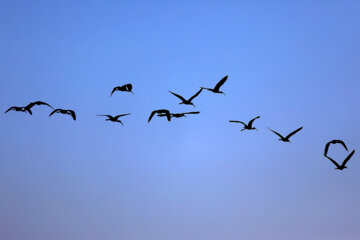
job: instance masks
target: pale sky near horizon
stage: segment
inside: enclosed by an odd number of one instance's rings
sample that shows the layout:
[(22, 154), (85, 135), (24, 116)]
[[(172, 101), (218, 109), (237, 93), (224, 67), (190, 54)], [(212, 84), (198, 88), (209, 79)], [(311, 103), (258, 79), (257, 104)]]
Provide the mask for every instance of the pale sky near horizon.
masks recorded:
[[(57, 108), (74, 109), (77, 114), (77, 122), (61, 114), (48, 117), (51, 109), (39, 106), (33, 108), (33, 115), (11, 112), (0, 115), (0, 239), (13, 240), (200, 240), (304, 240), (358, 240), (360, 235), (360, 127), (359, 95), (360, 57), (360, 1), (348, 0), (280, 1), (0, 1), (0, 107), (3, 112), (11, 106), (23, 106), (32, 101), (42, 100)], [(344, 171), (333, 170), (335, 166), (322, 155), (326, 141), (342, 139), (355, 154)], [(194, 101), (196, 107), (179, 105), (179, 100), (167, 91), (172, 91), (189, 98), (201, 87), (213, 87), (225, 75), (230, 76), (222, 88), (226, 96), (203, 91)], [(150, 111), (164, 107), (174, 112), (200, 111), (200, 114), (167, 122), (165, 118), (155, 118), (147, 124)], [(240, 131), (241, 126), (227, 122), (231, 120), (247, 121), (258, 115), (262, 116), (254, 124), (258, 131)], [(305, 128), (294, 136), (291, 144), (278, 141), (278, 137), (269, 131), (267, 126), (285, 135), (301, 126)], [(96, 114), (117, 114), (132, 113), (122, 119), (124, 126), (107, 121)], [(109, 97), (112, 87), (132, 82), (135, 95), (118, 92)], [(348, 153), (339, 146), (333, 146), (328, 153), (341, 162)]]

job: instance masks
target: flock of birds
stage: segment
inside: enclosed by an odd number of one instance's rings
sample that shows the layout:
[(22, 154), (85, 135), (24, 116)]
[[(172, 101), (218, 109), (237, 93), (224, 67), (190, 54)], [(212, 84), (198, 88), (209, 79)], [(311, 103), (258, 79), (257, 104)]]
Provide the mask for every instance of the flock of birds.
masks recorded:
[[(4, 112), (6, 113), (12, 111), (30, 113), (28, 114), (32, 115), (31, 109), (35, 106), (43, 105), (49, 107), (53, 110), (49, 115), (49, 117), (56, 113), (65, 114), (71, 116), (73, 120), (76, 120), (76, 115), (74, 110), (64, 109), (55, 109), (49, 104), (42, 101), (30, 102), (26, 107), (19, 107), (15, 106), (11, 107)], [(186, 99), (180, 95), (170, 91), (168, 91), (182, 101), (178, 104), (191, 105), (195, 108), (193, 101), (204, 89), (211, 92), (219, 94), (226, 94), (220, 90), (221, 86), (227, 81), (228, 77), (229, 76), (225, 76), (216, 84), (214, 88), (208, 88), (202, 87), (190, 98)], [(330, 145), (335, 144), (341, 144), (347, 152), (348, 149), (344, 141), (340, 140), (333, 140), (328, 142), (325, 146), (324, 152), (324, 156), (332, 162), (336, 167), (335, 169), (342, 170), (348, 167), (346, 165), (356, 151), (354, 149), (345, 159), (341, 165), (332, 158), (328, 156), (328, 152)], [(148, 119), (148, 123), (155, 115), (159, 117), (166, 117), (169, 122), (173, 118), (178, 118), (185, 117), (189, 114), (197, 114), (201, 113), (198, 111), (179, 113), (172, 113), (166, 109), (159, 109), (151, 112), (151, 113)], [(253, 126), (254, 120), (261, 118), (258, 116), (249, 121), (248, 123), (236, 120), (231, 120), (228, 122), (235, 123), (239, 123), (243, 125), (241, 131), (248, 130), (258, 130)], [(303, 129), (303, 126), (286, 135), (285, 137), (279, 133), (269, 128), (268, 129), (279, 137), (279, 140), (283, 142), (290, 142), (290, 138), (297, 133)], [(115, 91), (125, 92), (129, 92), (133, 94), (132, 88), (132, 84), (124, 84), (126, 85), (114, 87), (109, 97), (111, 97)], [(129, 113), (125, 114), (121, 114), (116, 116), (108, 115), (96, 115), (99, 116), (103, 116), (107, 117), (106, 121), (110, 121), (120, 123), (122, 126), (123, 124), (120, 118), (131, 114)]]

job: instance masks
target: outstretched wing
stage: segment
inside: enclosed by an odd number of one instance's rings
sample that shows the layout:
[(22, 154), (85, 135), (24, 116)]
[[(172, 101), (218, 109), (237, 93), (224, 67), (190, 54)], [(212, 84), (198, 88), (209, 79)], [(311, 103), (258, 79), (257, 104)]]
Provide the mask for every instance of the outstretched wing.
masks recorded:
[(28, 105), (24, 108), (29, 109), (36, 105), (45, 105), (53, 109), (53, 107), (47, 103), (42, 101), (35, 101), (37, 102), (32, 102), (28, 104)]
[(126, 84), (121, 87), (124, 87), (126, 91), (130, 91), (131, 93), (132, 89), (132, 84)]
[(190, 102), (195, 98), (201, 93), (203, 89), (201, 87), (200, 90), (194, 95), (190, 98), (189, 99), (188, 101)]
[(67, 110), (67, 113), (72, 116), (73, 120), (76, 120), (76, 116), (75, 111), (71, 110)]
[(182, 114), (199, 114), (201, 112), (198, 111), (196, 112), (187, 112)]
[(337, 142), (343, 146), (346, 150), (347, 152), (348, 150), (348, 149), (344, 141), (340, 140), (337, 140)]
[(59, 110), (61, 109), (56, 109), (54, 110), (50, 113), (49, 118), (51, 116)]
[(95, 115), (98, 116), (105, 116), (109, 118), (113, 118), (112, 117), (111, 115)]
[(282, 135), (275, 131), (269, 128), (268, 129), (277, 135), (282, 139), (284, 139), (284, 137)]
[(329, 147), (332, 142), (331, 140), (330, 142), (329, 142), (325, 145), (324, 154), (326, 157), (328, 152)]
[(16, 110), (16, 107), (14, 106), (12, 107), (11, 107), (4, 112), (5, 113), (6, 113), (12, 110)]
[(128, 114), (124, 114), (118, 115), (114, 117), (117, 121), (118, 119), (119, 118), (125, 116), (130, 115), (130, 113)]
[(111, 97), (114, 92), (120, 89), (119, 85), (118, 87), (113, 88), (113, 89), (110, 96)]
[(246, 125), (244, 122), (235, 120), (229, 120), (229, 122), (236, 123), (240, 123), (244, 125), (245, 127)]
[(288, 135), (287, 136), (286, 138), (288, 139), (292, 136), (304, 128), (302, 127), (299, 128), (292, 132)]
[(229, 76), (226, 76), (224, 77), (218, 82), (214, 88), (215, 91), (219, 91), (220, 87), (225, 83), (228, 77)]
[(157, 110), (154, 110), (150, 115), (148, 121), (149, 123), (155, 114), (156, 112), (157, 114)]
[(253, 122), (257, 119), (261, 117), (259, 116), (256, 117), (249, 121), (248, 125), (251, 127), (252, 127)]
[(340, 166), (336, 161), (329, 157), (325, 155), (325, 157), (329, 159), (334, 165), (336, 165), (337, 168), (340, 168)]
[(186, 99), (179, 95), (170, 91), (169, 92), (180, 99), (181, 101), (186, 102)]
[(341, 167), (345, 167), (346, 164), (351, 158), (355, 152), (355, 150), (353, 150), (346, 158), (343, 162), (341, 166)]

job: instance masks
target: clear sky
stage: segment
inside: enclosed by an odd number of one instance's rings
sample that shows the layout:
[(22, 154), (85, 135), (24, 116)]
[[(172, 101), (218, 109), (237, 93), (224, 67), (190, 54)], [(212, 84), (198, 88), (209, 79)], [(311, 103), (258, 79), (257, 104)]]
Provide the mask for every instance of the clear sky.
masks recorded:
[[(108, 1), (31, 1), (2, 0), (0, 4), (0, 105), (1, 112), (12, 106), (23, 106), (35, 100), (45, 101), (57, 108), (74, 109), (78, 116), (77, 122), (64, 115), (48, 116), (51, 109), (44, 107), (34, 107), (32, 116), (23, 113), (11, 112), (0, 116), (0, 239), (13, 240), (213, 240), (306, 240), (358, 240), (360, 235), (360, 113), (358, 105), (360, 101), (360, 2), (355, 0), (267, 1)], [(152, 109), (167, 108), (173, 112), (194, 111), (192, 106), (179, 105), (179, 100), (170, 94), (169, 90), (190, 98), (201, 86), (212, 87), (225, 75), (230, 76), (222, 88), (226, 96), (203, 91), (194, 102), (200, 114), (168, 122), (163, 118), (155, 118), (148, 124), (147, 119)], [(322, 156), (325, 143), (334, 139), (343, 139), (351, 150), (357, 151), (344, 171), (334, 170), (334, 165)], [(262, 116), (253, 124), (260, 130), (240, 132), (241, 126), (227, 122), (232, 119), (246, 121), (258, 115)], [(305, 128), (292, 138), (292, 143), (282, 143), (266, 126), (285, 134), (301, 126)], [(132, 113), (123, 118), (124, 126), (106, 121), (95, 114), (116, 114)], [(112, 87), (132, 82), (135, 95), (117, 92), (110, 98)], [(328, 153), (340, 162), (348, 153), (337, 145)]]

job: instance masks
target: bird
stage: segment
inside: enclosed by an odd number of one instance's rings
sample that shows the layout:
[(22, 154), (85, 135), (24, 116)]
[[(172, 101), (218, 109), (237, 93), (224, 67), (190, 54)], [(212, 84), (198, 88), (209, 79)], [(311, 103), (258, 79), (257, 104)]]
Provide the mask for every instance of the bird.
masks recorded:
[(110, 96), (110, 98), (115, 91), (132, 92), (130, 93), (134, 94), (132, 91), (132, 84), (126, 84), (122, 86), (118, 86), (114, 88), (113, 89)]
[(225, 95), (225, 93), (221, 91), (219, 91), (221, 86), (224, 84), (228, 77), (227, 75), (221, 79), (216, 85), (213, 89), (209, 88), (201, 87), (201, 89), (205, 89), (214, 93), (220, 93)]
[(252, 126), (253, 122), (257, 119), (261, 117), (259, 116), (258, 116), (254, 118), (248, 122), (248, 124), (245, 123), (241, 121), (231, 120), (228, 122), (239, 123), (240, 123), (244, 125), (244, 127), (245, 128), (241, 129), (241, 131), (248, 130), (257, 130), (256, 128)]
[(325, 157), (329, 159), (336, 167), (335, 169), (342, 170), (348, 167), (344, 165), (346, 165), (346, 164), (351, 158), (355, 152), (355, 150), (353, 150), (346, 158), (342, 163), (340, 166), (336, 161), (329, 157), (325, 155)]
[(58, 113), (65, 114), (72, 116), (73, 120), (76, 120), (76, 115), (74, 111), (72, 110), (56, 109), (50, 113), (49, 117), (53, 115), (54, 113)]
[(107, 119), (105, 120), (107, 121), (117, 122), (121, 123), (122, 126), (124, 124), (120, 121), (122, 120), (119, 120), (120, 117), (130, 115), (130, 113), (127, 114), (123, 114), (115, 116), (114, 117), (110, 115), (96, 115), (99, 116), (105, 116), (109, 118)]
[(171, 121), (171, 115), (169, 110), (165, 109), (158, 109), (160, 110), (156, 110), (152, 111), (152, 112), (149, 117), (148, 122), (150, 122), (153, 116), (157, 113), (164, 114), (167, 118), (168, 121)]
[(301, 127), (297, 129), (289, 134), (285, 137), (284, 137), (280, 134), (273, 130), (272, 131), (269, 127), (268, 129), (280, 137), (280, 139), (278, 140), (285, 142), (290, 142), (289, 138), (295, 134), (299, 131), (303, 129), (303, 127)]
[[(186, 114), (198, 114), (201, 112), (188, 112), (184, 113), (170, 113), (170, 117), (172, 118), (173, 117), (177, 118), (186, 117)], [(167, 116), (167, 115), (163, 113), (159, 113), (158, 115), (157, 113), (157, 116), (162, 117)]]
[(10, 111), (25, 112), (25, 113), (27, 112), (31, 115), (32, 115), (32, 111), (28, 108), (24, 107), (20, 107), (14, 106), (12, 107), (11, 107), (4, 112), (5, 113), (9, 112)]
[(25, 110), (30, 110), (33, 106), (38, 105), (45, 105), (53, 109), (54, 109), (52, 106), (47, 103), (40, 101), (35, 101), (37, 102), (32, 102), (28, 104), (25, 108), (27, 109)]
[(198, 96), (202, 91), (203, 89), (201, 88), (197, 93), (187, 100), (181, 96), (173, 92), (169, 91), (172, 94), (177, 97), (181, 100), (183, 101), (178, 104), (192, 105), (194, 108), (195, 106), (192, 102), (192, 100)]
[(341, 140), (333, 140), (331, 141), (330, 141), (325, 145), (324, 154), (326, 156), (328, 152), (329, 146), (332, 144), (341, 144), (346, 150), (347, 152), (348, 150), (348, 149), (345, 143)]

